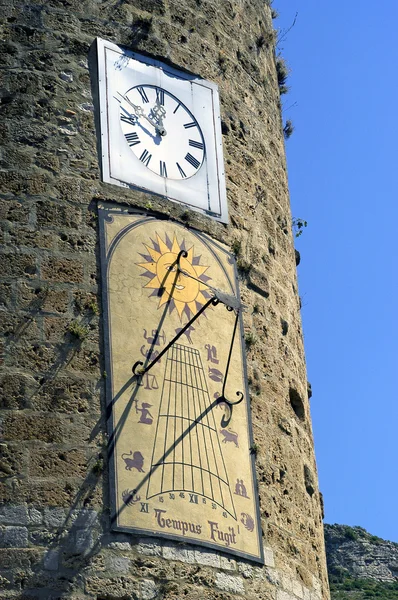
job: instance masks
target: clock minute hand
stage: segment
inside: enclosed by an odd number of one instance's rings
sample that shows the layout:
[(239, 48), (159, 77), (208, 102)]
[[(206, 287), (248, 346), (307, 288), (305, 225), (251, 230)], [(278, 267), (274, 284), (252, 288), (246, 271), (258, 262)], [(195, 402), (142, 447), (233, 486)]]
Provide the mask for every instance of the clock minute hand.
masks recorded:
[(160, 135), (165, 135), (166, 133), (165, 129), (145, 114), (143, 108), (137, 105), (136, 105), (127, 98), (128, 97), (123, 95), (119, 92), (117, 92), (121, 98), (125, 100), (133, 109), (137, 117), (142, 117), (148, 121), (155, 129)]

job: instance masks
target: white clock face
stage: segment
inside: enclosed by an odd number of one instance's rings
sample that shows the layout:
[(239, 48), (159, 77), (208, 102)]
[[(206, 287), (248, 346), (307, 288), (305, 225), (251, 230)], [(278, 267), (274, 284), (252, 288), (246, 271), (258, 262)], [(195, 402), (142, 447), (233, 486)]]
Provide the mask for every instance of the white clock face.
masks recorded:
[(175, 96), (166, 90), (154, 85), (143, 85), (133, 87), (124, 93), (118, 92), (120, 103), (120, 123), (126, 142), (139, 161), (154, 173), (168, 179), (178, 180), (190, 178), (198, 172), (202, 165), (205, 157), (205, 144), (202, 132), (196, 119), (184, 104)]

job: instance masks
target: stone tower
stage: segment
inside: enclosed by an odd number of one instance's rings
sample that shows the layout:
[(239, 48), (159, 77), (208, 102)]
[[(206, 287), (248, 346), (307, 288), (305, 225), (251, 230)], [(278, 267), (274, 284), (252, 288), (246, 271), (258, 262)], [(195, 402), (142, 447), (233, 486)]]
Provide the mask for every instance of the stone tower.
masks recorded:
[[(328, 595), (321, 506), (314, 455), (287, 182), (286, 166), (270, 7), (262, 1), (154, 0), (51, 0), (32, 2), (1, 0), (3, 27), (0, 59), (2, 63), (1, 138), (3, 142), (0, 177), (2, 232), (1, 303), (0, 598), (92, 600), (163, 599), (234, 599), (317, 600)], [(114, 531), (111, 526), (106, 426), (105, 373), (97, 205), (102, 202), (148, 212), (202, 233), (232, 249), (237, 258), (246, 342), (247, 365), (265, 566), (208, 548)], [(94, 40), (97, 36), (150, 56), (219, 84), (229, 224), (225, 225), (158, 196), (101, 182), (95, 72)]]

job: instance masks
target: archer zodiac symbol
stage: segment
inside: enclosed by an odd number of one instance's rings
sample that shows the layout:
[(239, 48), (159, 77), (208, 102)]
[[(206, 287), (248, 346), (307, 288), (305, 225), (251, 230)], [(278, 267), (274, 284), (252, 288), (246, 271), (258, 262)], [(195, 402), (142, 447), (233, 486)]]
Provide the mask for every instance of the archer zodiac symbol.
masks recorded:
[[(126, 464), (125, 469), (130, 471), (134, 468), (141, 472), (146, 472), (142, 469), (144, 462), (144, 458), (140, 451), (136, 451), (133, 453), (131, 449), (130, 453), (126, 453), (122, 454), (122, 458)], [(133, 458), (127, 458), (132, 455), (133, 455)]]
[(224, 436), (224, 438), (221, 443), (225, 443), (230, 442), (234, 443), (236, 447), (239, 447), (238, 440), (238, 433), (234, 432), (230, 428), (226, 429), (219, 429), (220, 433)]
[(151, 344), (158, 346), (156, 345), (165, 344), (166, 342), (166, 337), (164, 331), (161, 333), (157, 331), (159, 330), (153, 329), (150, 336), (147, 334), (147, 330), (145, 328), (143, 331), (143, 336), (147, 342), (148, 344), (153, 345)]
[(207, 360), (215, 364), (219, 364), (219, 360), (217, 358), (217, 350), (215, 346), (213, 345), (207, 344), (206, 343), (205, 348), (207, 351)]
[(124, 503), (129, 506), (133, 505), (138, 502), (139, 502), (141, 498), (137, 495), (136, 490), (129, 490), (127, 489), (122, 492), (122, 498)]
[[(149, 360), (153, 360), (156, 359), (159, 354), (159, 351), (156, 350), (146, 349), (145, 345), (143, 345), (140, 350), (142, 355), (145, 358)], [(161, 361), (161, 359), (159, 359), (159, 364)]]
[(254, 530), (254, 526), (255, 524), (254, 520), (249, 514), (245, 513), (241, 513), (241, 522), (247, 530), (251, 532)]
[(148, 403), (142, 403), (140, 408), (138, 405), (138, 400), (134, 400), (136, 413), (141, 413), (140, 418), (138, 422), (139, 423), (151, 425), (153, 421), (153, 417), (149, 411), (148, 409), (152, 407), (152, 405)]
[(247, 490), (245, 485), (244, 484), (243, 479), (237, 479), (236, 481), (235, 490), (234, 494), (245, 498), (249, 498), (249, 496), (247, 494)]

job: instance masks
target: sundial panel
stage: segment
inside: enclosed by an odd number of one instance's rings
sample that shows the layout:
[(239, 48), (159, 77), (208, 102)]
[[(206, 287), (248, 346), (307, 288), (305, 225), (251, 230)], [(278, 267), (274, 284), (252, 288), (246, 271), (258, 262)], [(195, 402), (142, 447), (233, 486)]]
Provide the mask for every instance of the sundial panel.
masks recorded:
[[(241, 321), (233, 339), (239, 297), (233, 257), (224, 247), (204, 235), (173, 223), (102, 206), (100, 212), (104, 321), (107, 368), (107, 394), (110, 411), (109, 426), (114, 529), (165, 537), (215, 548), (262, 562), (262, 551), (257, 488), (254, 472), (248, 398)], [(230, 310), (221, 302), (209, 305), (197, 320), (191, 321), (214, 295), (215, 288), (236, 299), (234, 310)], [(160, 358), (146, 373), (133, 374), (132, 366), (141, 360), (144, 369), (163, 352)], [(219, 401), (224, 390), (225, 400), (237, 401), (237, 392), (244, 394), (244, 400), (231, 408), (225, 401)]]

